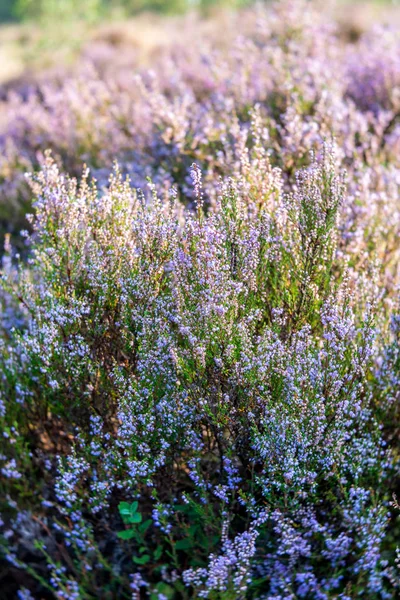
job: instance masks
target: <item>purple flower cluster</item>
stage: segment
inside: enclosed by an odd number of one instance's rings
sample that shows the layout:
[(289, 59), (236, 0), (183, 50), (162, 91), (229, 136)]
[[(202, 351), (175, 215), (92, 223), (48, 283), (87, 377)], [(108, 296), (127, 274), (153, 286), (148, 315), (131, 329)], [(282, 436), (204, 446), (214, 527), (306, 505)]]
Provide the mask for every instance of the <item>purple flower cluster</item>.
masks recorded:
[[(385, 37), (387, 62), (373, 30), (350, 47), (329, 22), (299, 1), (242, 12), (227, 29), (225, 42), (212, 32), (200, 49), (175, 47), (155, 61), (154, 69), (128, 78), (129, 64), (78, 66), (62, 81), (50, 80), (25, 95), (11, 94), (4, 102), (5, 119), (0, 122), (1, 170), (12, 174), (0, 182), (7, 203), (25, 193), (20, 175), (28, 167), (34, 171), (27, 179), (34, 198), (28, 260), (18, 259), (9, 244), (3, 260), (0, 331), (0, 421), (3, 431), (0, 459), (3, 515), (1, 545), (16, 569), (35, 569), (24, 561), (33, 523), (39, 583), (18, 592), (22, 599), (49, 586), (56, 598), (140, 598), (209, 598), (213, 600), (347, 600), (351, 598), (394, 599), (400, 590), (396, 568), (396, 524), (389, 512), (389, 493), (397, 483), (400, 362), (399, 284), (400, 236), (399, 176), (395, 167), (398, 69), (395, 38)], [(28, 519), (14, 518), (29, 506)]]

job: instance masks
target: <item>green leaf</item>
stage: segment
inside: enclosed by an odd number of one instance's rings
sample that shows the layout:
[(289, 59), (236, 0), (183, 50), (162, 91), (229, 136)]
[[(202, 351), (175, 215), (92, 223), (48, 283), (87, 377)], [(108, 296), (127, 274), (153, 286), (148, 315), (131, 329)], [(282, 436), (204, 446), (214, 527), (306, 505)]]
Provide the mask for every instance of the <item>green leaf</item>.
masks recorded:
[(189, 532), (191, 535), (195, 535), (199, 529), (200, 528), (199, 525), (195, 524), (194, 524), (189, 527)]
[(204, 567), (205, 565), (205, 561), (198, 557), (192, 557), (189, 563), (191, 567)]
[(154, 558), (157, 562), (159, 560), (162, 554), (163, 550), (162, 546), (158, 546), (154, 552)]
[(139, 523), (142, 521), (142, 515), (139, 513), (132, 513), (127, 519), (128, 522), (132, 524)]
[(137, 564), (142, 565), (147, 564), (150, 560), (150, 556), (147, 554), (144, 555), (140, 557), (133, 557), (133, 562), (135, 562)]
[(138, 506), (138, 501), (135, 501), (131, 504), (130, 509), (131, 514), (136, 513)]
[(120, 539), (127, 540), (132, 539), (136, 534), (136, 532), (134, 530), (130, 529), (122, 531), (121, 531), (117, 533), (117, 535)]
[(131, 507), (130, 507), (129, 503), (125, 502), (120, 502), (118, 506), (119, 512), (122, 516), (130, 515), (131, 511)]
[(145, 521), (139, 526), (139, 530), (143, 535), (151, 525), (153, 520), (149, 519)]
[(186, 539), (178, 540), (175, 544), (175, 548), (178, 550), (185, 550), (193, 547), (193, 543), (192, 542), (189, 538), (184, 538)]
[(159, 594), (163, 594), (169, 599), (171, 599), (175, 597), (175, 592), (173, 588), (167, 584), (163, 582), (161, 582), (155, 586), (157, 592), (153, 594), (151, 594), (150, 599), (151, 600), (158, 600), (159, 596)]

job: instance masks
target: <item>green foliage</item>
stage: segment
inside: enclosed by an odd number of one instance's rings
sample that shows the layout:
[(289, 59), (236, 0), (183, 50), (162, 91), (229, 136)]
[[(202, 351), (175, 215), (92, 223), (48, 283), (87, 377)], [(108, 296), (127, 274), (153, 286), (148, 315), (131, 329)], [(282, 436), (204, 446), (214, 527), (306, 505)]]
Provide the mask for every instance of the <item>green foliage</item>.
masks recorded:
[[(129, 503), (123, 502), (120, 503), (118, 508), (121, 516), (125, 524), (136, 524), (141, 523), (142, 519), (142, 515), (137, 512), (138, 504), (137, 500), (130, 505)], [(124, 537), (121, 534), (120, 537)]]
[[(121, 60), (120, 40), (107, 45), (94, 43), (94, 65), (75, 76), (44, 86), (31, 97), (5, 100), (10, 121), (2, 171), (5, 196), (10, 174), (26, 170), (22, 155), (34, 172), (28, 178), (34, 199), (28, 261), (16, 256), (8, 238), (2, 264), (0, 360), (0, 492), (2, 516), (0, 545), (18, 578), (24, 569), (40, 583), (28, 586), (40, 599), (49, 592), (58, 600), (131, 600), (132, 596), (161, 600), (265, 600), (273, 598), (345, 599), (392, 600), (395, 596), (395, 534), (389, 530), (388, 500), (397, 465), (400, 364), (400, 318), (393, 299), (397, 293), (399, 244), (397, 172), (390, 166), (397, 97), (387, 79), (371, 78), (382, 86), (363, 94), (371, 83), (369, 60), (362, 64), (360, 90), (345, 79), (328, 96), (326, 27), (306, 29), (291, 0), (284, 20), (265, 14), (265, 28), (259, 11), (243, 13), (254, 33), (228, 46), (192, 56), (180, 46), (158, 64), (159, 72), (133, 79), (125, 61), (110, 75), (108, 59)], [(75, 17), (87, 23), (98, 19), (103, 7), (95, 2), (89, 5), (63, 4), (67, 34)], [(41, 20), (59, 37), (60, 29), (53, 26), (59, 5), (44, 2)], [(348, 51), (340, 46), (333, 49), (334, 68), (348, 74)], [(391, 107), (389, 131), (379, 127)], [(343, 166), (349, 168), (349, 186), (345, 184)], [(114, 156), (122, 165), (109, 172)], [(331, 138), (331, 131), (339, 131), (339, 145)]]
[[(134, 15), (145, 11), (168, 14), (176, 14), (184, 12), (192, 8), (207, 11), (213, 8), (224, 7), (236, 8), (245, 4), (246, 0), (87, 0), (83, 1), (79, 0), (7, 0), (2, 12), (4, 19), (16, 17), (22, 20), (28, 20), (43, 21), (56, 24), (60, 19), (69, 21), (82, 20), (92, 22), (105, 17), (114, 11), (128, 15)], [(0, 11), (0, 21), (3, 16)]]
[(86, 0), (83, 2), (79, 0), (16, 0), (15, 8), (15, 12), (18, 17), (23, 20), (29, 19), (52, 23), (69, 21), (74, 20), (80, 20), (95, 21), (103, 15), (105, 7), (104, 0)]
[(15, 0), (1, 0), (0, 3), (0, 23), (3, 22), (8, 22), (13, 20), (16, 18), (15, 11)]

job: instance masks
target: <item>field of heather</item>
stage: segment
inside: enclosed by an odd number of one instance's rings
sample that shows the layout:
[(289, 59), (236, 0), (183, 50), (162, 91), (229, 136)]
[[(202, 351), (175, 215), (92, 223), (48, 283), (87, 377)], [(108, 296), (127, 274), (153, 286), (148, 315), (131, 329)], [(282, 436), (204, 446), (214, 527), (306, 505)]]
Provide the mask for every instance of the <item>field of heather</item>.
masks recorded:
[[(395, 600), (400, 594), (400, 8), (396, 4), (308, 0), (284, 0), (213, 7), (181, 14), (88, 18), (86, 13), (73, 22), (44, 13), (41, 19), (0, 26), (0, 600)], [(19, 10), (36, 6), (29, 0), (18, 1)], [(37, 6), (58, 6), (42, 0)]]

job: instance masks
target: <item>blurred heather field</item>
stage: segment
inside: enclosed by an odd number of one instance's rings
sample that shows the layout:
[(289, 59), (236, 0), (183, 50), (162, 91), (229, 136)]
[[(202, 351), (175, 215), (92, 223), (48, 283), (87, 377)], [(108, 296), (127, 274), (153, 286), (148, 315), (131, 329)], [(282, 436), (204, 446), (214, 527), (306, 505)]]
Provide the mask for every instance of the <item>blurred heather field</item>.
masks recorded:
[(256, 2), (237, 0), (0, 0), (0, 584), (0, 600), (190, 600), (395, 600), (400, 597), (400, 7), (397, 3), (291, 0)]

